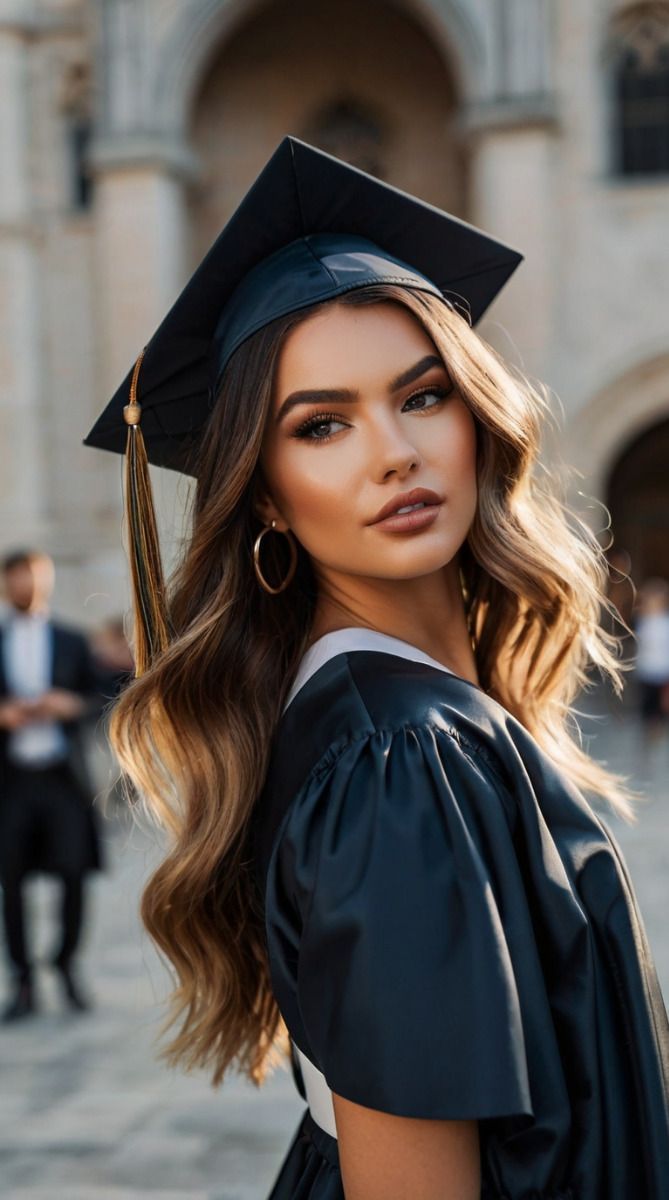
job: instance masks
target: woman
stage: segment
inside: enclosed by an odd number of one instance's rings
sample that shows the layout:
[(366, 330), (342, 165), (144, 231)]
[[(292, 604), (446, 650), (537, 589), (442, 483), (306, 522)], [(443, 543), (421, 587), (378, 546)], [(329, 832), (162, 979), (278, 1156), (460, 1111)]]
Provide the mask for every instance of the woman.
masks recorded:
[[(182, 1024), (164, 1054), (170, 1062), (210, 1068), (217, 1085), (233, 1063), (257, 1083), (289, 1053), (306, 1109), (272, 1191), (273, 1200), (625, 1200), (667, 1197), (669, 1174), (669, 1024), (632, 886), (616, 843), (583, 794), (587, 790), (633, 821), (633, 797), (624, 782), (587, 757), (569, 735), (569, 707), (593, 663), (620, 688), (615, 638), (598, 625), (607, 565), (593, 535), (569, 516), (536, 464), (546, 399), (479, 338), (472, 326), (521, 258), (485, 235), (289, 137), (277, 151), (86, 441), (120, 450), (123, 407), (128, 429), (128, 486), (139, 674), (115, 708), (112, 738), (125, 771), (172, 837), (171, 849), (143, 893), (142, 919), (177, 974), (170, 1021)], [(140, 426), (154, 460), (197, 473), (192, 535), (165, 604), (146, 484)], [(270, 211), (270, 241), (259, 215)]]

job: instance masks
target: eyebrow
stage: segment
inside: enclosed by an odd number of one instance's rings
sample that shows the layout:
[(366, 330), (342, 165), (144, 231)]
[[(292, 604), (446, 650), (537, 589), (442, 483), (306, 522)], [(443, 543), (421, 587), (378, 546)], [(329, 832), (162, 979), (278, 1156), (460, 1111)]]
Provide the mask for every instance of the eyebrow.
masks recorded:
[[(359, 394), (357, 390), (343, 389), (312, 389), (293, 392), (283, 401), (276, 415), (276, 424), (280, 423), (292, 409), (300, 405), (329, 402), (335, 403), (352, 402), (358, 400)], [(415, 381), (433, 367), (438, 366), (445, 370), (444, 362), (440, 357), (433, 355), (427, 355), (418, 362), (397, 375), (389, 384), (389, 392), (395, 392)]]

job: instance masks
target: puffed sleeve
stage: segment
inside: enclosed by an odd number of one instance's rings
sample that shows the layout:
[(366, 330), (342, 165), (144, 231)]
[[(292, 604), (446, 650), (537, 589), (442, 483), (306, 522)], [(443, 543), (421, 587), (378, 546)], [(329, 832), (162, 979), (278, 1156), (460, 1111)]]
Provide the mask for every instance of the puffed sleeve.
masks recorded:
[(462, 1119), (532, 1114), (518, 949), (509, 947), (501, 895), (516, 896), (507, 916), (514, 929), (515, 945), (525, 952), (524, 986), (542, 988), (540, 965), (532, 959), (532, 934), (502, 795), (492, 773), (448, 732), (423, 726), (392, 731), (377, 730), (348, 744), (316, 771), (293, 803), (275, 844), (268, 877), (267, 926), (275, 994), (294, 1041), (323, 1073), (332, 1091), (368, 1107), (403, 1116)]

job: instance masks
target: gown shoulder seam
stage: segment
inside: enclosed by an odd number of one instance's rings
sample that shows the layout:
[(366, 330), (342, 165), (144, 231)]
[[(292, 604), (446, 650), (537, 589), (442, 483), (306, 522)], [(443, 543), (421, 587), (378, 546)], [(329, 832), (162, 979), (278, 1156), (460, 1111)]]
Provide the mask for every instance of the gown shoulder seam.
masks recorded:
[(369, 740), (378, 735), (395, 735), (400, 733), (430, 730), (449, 737), (467, 758), (474, 761), (481, 760), (499, 783), (506, 788), (506, 782), (498, 764), (483, 744), (469, 737), (455, 725), (447, 725), (426, 720), (416, 721), (407, 720), (395, 725), (383, 723), (374, 723), (370, 716), (370, 727), (345, 737), (335, 742), (331, 742), (305, 778), (300, 788), (300, 793), (313, 780), (318, 780), (330, 770), (334, 768), (347, 749), (359, 742)]
[(361, 705), (370, 722), (370, 732), (383, 732), (396, 733), (403, 730), (423, 728), (430, 728), (440, 732), (448, 733), (456, 742), (464, 753), (482, 760), (486, 763), (499, 781), (504, 785), (504, 777), (496, 758), (481, 741), (468, 736), (455, 724), (448, 726), (428, 721), (413, 722), (408, 720), (395, 727), (381, 726), (374, 718), (358, 685), (348, 654), (346, 654), (346, 668), (350, 682), (355, 691)]

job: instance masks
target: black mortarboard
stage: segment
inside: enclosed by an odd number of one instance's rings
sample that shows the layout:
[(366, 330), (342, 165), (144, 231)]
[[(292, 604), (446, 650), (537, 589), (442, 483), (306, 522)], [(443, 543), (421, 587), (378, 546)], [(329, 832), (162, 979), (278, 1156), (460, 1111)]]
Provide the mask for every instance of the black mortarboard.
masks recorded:
[[(284, 137), (147, 344), (138, 383), (142, 430), (149, 463), (192, 471), (192, 451), (209, 414), (221, 370), (241, 341), (276, 317), (365, 284), (394, 281), (445, 296), (474, 326), (524, 256), (465, 222), (294, 137)], [(122, 412), (129, 399), (131, 369), (87, 437), (84, 444), (123, 453), (127, 429)]]
[(467, 223), (289, 135), (283, 139), (144, 349), (87, 437), (85, 445), (126, 453), (126, 492), (130, 558), (135, 604), (135, 668), (140, 675), (169, 642), (170, 636), (148, 463), (193, 473), (195, 451), (214, 402), (225, 364), (244, 340), (276, 318), (359, 287), (386, 281), (434, 293), (475, 325), (524, 256)]

